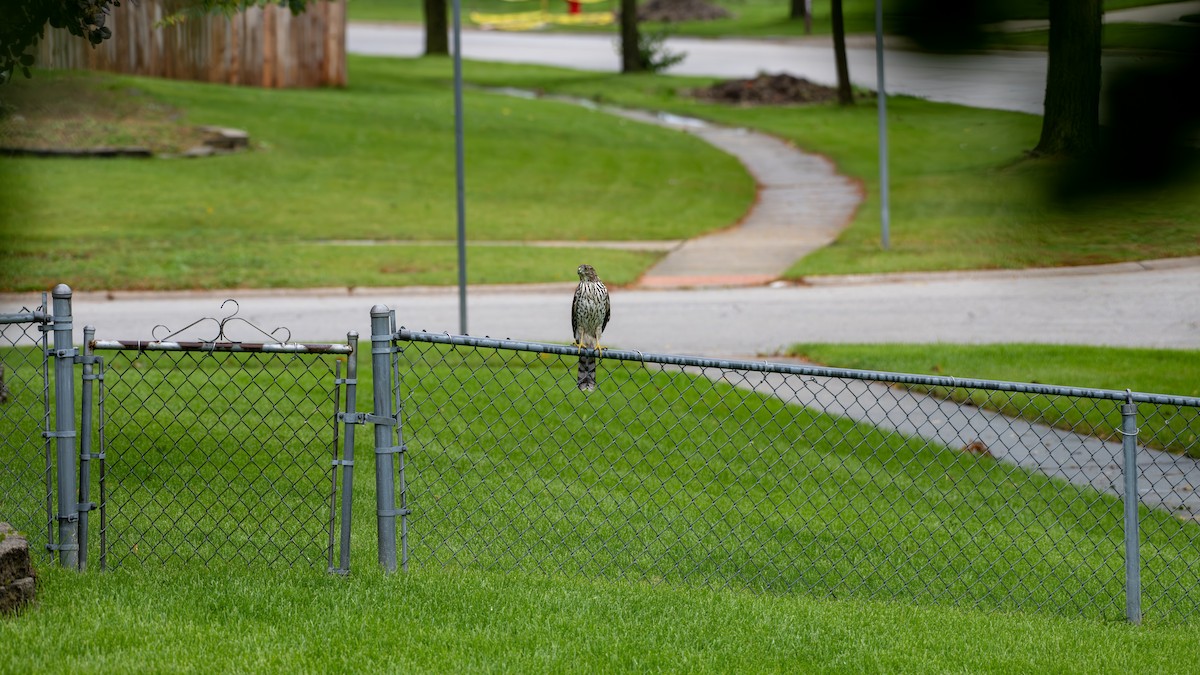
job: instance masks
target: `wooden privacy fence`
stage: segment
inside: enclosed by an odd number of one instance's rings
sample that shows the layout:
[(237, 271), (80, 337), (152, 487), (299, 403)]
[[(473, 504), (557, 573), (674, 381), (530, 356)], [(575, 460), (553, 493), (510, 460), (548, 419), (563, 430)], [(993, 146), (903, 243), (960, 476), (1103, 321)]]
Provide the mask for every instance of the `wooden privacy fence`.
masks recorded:
[(39, 45), (37, 64), (43, 67), (65, 69), (95, 69), (131, 74), (273, 88), (335, 86), (346, 85), (345, 38), (346, 0), (311, 1), (305, 13), (294, 17), (287, 8), (274, 5), (250, 8), (232, 15), (188, 16), (185, 21), (165, 27), (161, 22), (182, 6), (181, 0), (137, 0), (114, 8), (106, 24), (114, 35), (94, 49), (85, 39), (70, 35), (66, 30), (47, 28), (45, 38)]

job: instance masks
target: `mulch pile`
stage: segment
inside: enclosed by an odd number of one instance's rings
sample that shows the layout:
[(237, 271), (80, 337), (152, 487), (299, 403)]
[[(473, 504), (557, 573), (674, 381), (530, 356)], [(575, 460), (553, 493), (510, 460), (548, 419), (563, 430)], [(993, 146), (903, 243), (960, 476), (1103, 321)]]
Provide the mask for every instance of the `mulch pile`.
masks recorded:
[(727, 18), (731, 15), (724, 8), (709, 3), (704, 0), (649, 0), (640, 6), (637, 13), (639, 21), (668, 22), (703, 21)]
[(773, 105), (818, 103), (837, 100), (836, 88), (825, 86), (784, 73), (775, 75), (760, 73), (756, 78), (732, 80), (717, 83), (709, 87), (693, 90), (692, 95), (698, 99), (716, 102), (750, 105)]

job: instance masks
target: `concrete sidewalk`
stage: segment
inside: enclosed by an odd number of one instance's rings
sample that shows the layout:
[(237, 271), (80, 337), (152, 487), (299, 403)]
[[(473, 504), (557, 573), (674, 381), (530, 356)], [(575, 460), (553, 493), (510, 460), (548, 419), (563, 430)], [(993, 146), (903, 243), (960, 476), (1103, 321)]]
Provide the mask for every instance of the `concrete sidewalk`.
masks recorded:
[(760, 285), (781, 277), (798, 259), (833, 242), (850, 222), (864, 195), (858, 183), (837, 173), (832, 162), (820, 156), (804, 152), (784, 141), (756, 131), (725, 127), (678, 116), (617, 109), (601, 108), (609, 113), (690, 133), (739, 159), (758, 185), (758, 199), (735, 226), (687, 240), (672, 250), (640, 279), (637, 285), (644, 288), (682, 288)]

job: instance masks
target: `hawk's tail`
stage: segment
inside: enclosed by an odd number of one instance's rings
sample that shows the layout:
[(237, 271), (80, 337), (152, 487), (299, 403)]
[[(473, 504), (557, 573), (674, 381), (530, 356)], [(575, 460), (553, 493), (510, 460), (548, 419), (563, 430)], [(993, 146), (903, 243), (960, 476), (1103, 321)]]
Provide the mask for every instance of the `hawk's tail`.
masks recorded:
[(596, 389), (596, 362), (595, 358), (588, 356), (582, 356), (579, 358), (578, 375), (578, 388), (583, 391), (591, 391)]

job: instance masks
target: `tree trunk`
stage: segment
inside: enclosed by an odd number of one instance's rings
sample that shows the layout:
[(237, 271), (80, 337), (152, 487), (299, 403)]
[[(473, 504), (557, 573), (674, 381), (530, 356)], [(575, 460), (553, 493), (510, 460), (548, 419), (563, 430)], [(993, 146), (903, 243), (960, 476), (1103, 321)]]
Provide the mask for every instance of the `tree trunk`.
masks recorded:
[(620, 22), (622, 73), (639, 72), (643, 70), (638, 48), (639, 38), (637, 22), (637, 0), (620, 0)]
[(805, 0), (790, 0), (790, 7), (789, 18), (794, 19), (802, 19), (806, 17), (805, 6)]
[(1085, 156), (1097, 150), (1099, 142), (1099, 106), (1101, 83), (1101, 0), (1050, 0), (1050, 28), (1047, 79), (1043, 122), (1040, 139), (1033, 153), (1039, 155)]
[(424, 0), (425, 50), (425, 55), (449, 55), (447, 4), (447, 0)]
[(842, 0), (831, 0), (831, 18), (838, 86), (837, 87), (839, 105), (848, 106), (853, 104), (853, 98), (848, 71), (843, 14)]

